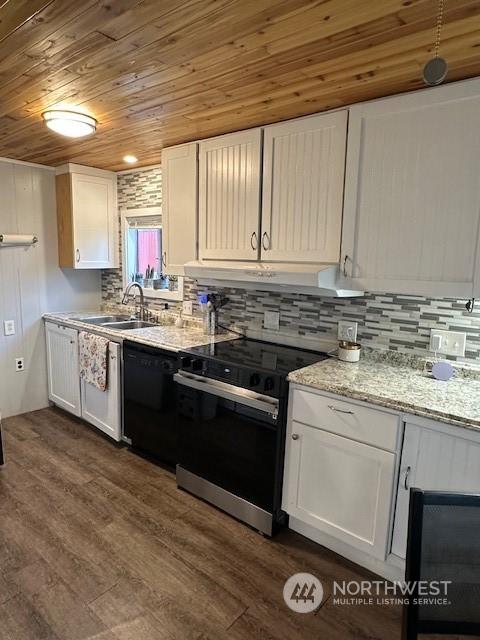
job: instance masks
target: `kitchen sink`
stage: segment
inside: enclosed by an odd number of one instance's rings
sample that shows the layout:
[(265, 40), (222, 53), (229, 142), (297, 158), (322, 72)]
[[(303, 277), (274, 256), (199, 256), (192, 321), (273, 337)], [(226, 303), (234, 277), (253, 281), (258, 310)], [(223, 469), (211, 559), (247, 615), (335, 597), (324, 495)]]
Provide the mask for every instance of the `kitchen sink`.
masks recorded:
[(106, 316), (85, 317), (79, 318), (79, 321), (95, 325), (101, 325), (109, 323), (115, 323), (129, 321), (132, 316), (126, 315), (104, 315)]
[(130, 321), (102, 323), (101, 327), (102, 326), (106, 328), (123, 330), (125, 331), (137, 329), (158, 326), (154, 323), (137, 320), (130, 320)]

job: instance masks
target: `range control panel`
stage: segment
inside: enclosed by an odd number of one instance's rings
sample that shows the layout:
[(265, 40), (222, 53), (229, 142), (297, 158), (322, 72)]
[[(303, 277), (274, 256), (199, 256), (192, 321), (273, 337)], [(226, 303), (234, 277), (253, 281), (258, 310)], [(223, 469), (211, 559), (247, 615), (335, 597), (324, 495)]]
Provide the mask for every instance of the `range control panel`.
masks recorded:
[(229, 366), (224, 363), (209, 359), (191, 356), (182, 356), (180, 363), (181, 369), (186, 372), (214, 379), (247, 389), (273, 397), (280, 397), (280, 392), (281, 380), (279, 376), (256, 372), (250, 369), (234, 366)]

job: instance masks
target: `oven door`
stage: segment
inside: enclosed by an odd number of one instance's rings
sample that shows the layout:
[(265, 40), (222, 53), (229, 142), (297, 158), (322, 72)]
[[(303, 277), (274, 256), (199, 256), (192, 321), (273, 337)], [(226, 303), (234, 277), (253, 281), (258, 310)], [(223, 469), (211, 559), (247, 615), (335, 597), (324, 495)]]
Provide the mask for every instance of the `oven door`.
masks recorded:
[(177, 405), (179, 425), (179, 464), (182, 468), (271, 513), (274, 507), (276, 470), (278, 459), (280, 426), (278, 416), (279, 404), (278, 400), (222, 382), (190, 374), (179, 372), (173, 377), (177, 383)]

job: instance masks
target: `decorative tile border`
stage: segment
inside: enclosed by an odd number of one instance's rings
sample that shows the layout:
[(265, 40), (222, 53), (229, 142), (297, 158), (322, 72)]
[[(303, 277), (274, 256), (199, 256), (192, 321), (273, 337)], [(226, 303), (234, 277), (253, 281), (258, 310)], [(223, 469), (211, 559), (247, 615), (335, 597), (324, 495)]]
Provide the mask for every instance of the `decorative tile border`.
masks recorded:
[[(445, 299), (429, 299), (424, 297), (388, 294), (370, 294), (357, 298), (327, 298), (302, 294), (243, 290), (239, 288), (227, 288), (220, 290), (210, 287), (201, 287), (202, 291), (220, 292), (228, 297), (231, 302), (220, 312), (220, 323), (238, 330), (262, 330), (264, 310), (277, 310), (280, 314), (280, 333), (287, 336), (311, 339), (335, 337), (338, 320), (347, 319), (358, 322), (358, 338), (362, 345), (377, 349), (387, 349), (411, 355), (428, 356), (430, 329), (441, 329), (463, 331), (467, 334), (466, 358), (450, 359), (480, 365), (480, 309), (471, 314), (465, 310), (465, 300)], [(134, 208), (162, 205), (162, 180), (160, 168), (118, 175), (118, 196), (120, 208)], [(102, 274), (102, 294), (104, 302), (118, 302), (122, 289), (121, 270), (104, 270)], [(199, 290), (195, 281), (185, 278), (184, 290), (186, 299), (194, 301), (195, 314), (199, 313), (197, 298)], [(169, 306), (178, 313), (179, 303), (174, 303)], [(280, 334), (271, 331), (272, 339)], [(155, 302), (150, 306), (155, 310)]]

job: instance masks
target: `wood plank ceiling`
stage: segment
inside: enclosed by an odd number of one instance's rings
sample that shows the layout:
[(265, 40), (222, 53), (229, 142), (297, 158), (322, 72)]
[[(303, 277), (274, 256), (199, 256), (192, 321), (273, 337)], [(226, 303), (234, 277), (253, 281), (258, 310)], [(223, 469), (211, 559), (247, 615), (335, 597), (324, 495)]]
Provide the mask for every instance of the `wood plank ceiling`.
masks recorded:
[[(128, 152), (136, 155), (143, 166), (159, 162), (162, 146), (255, 126), (424, 86), (420, 75), (425, 62), (432, 54), (437, 0), (4, 0), (0, 0), (0, 156), (54, 165), (69, 161), (116, 170), (125, 168), (122, 158)], [(450, 64), (449, 81), (480, 75), (480, 0), (446, 0), (441, 52)], [(96, 135), (73, 142), (49, 131), (42, 122), (41, 111), (58, 104), (76, 106), (93, 115), (100, 121)]]

